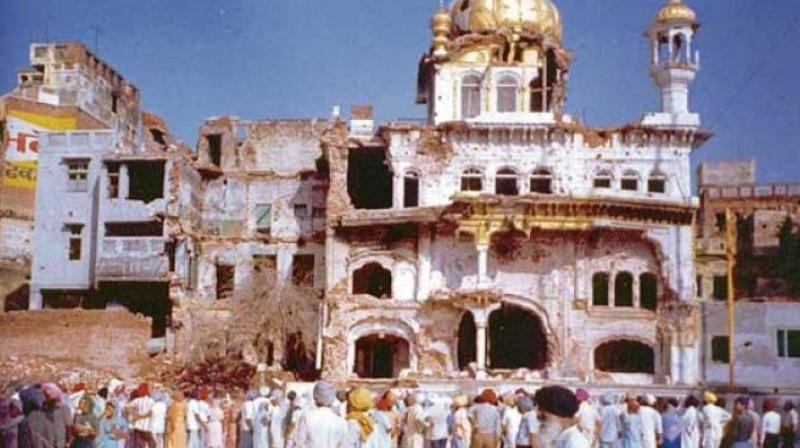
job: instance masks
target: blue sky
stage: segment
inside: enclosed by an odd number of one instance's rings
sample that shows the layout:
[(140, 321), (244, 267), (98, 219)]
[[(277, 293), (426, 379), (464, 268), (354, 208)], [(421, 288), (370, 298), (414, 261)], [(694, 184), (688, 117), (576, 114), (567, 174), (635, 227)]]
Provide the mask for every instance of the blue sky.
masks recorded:
[[(13, 88), (16, 71), (27, 66), (27, 44), (38, 40), (79, 40), (94, 48), (97, 33), (98, 54), (141, 89), (145, 107), (165, 118), (175, 134), (193, 146), (200, 123), (209, 116), (229, 114), (251, 119), (325, 117), (336, 103), (346, 112), (355, 103), (373, 103), (379, 120), (424, 117), (424, 109), (414, 104), (417, 62), (430, 43), (429, 19), (439, 0), (0, 0), (0, 92)], [(695, 154), (695, 163), (702, 160), (745, 159), (758, 158), (760, 181), (800, 180), (800, 56), (800, 0), (688, 0), (697, 12), (703, 25), (696, 41), (704, 64), (692, 91), (692, 107), (717, 136)], [(658, 93), (648, 75), (649, 47), (642, 33), (664, 0), (556, 0), (564, 19), (565, 44), (576, 56), (569, 78), (567, 110), (594, 125), (612, 125), (637, 120), (646, 112), (658, 108)]]

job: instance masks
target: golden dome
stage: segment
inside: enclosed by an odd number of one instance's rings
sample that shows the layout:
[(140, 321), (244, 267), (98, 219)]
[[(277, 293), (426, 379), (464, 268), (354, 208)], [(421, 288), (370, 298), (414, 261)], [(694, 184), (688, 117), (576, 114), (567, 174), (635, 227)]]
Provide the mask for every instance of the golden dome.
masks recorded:
[(516, 31), (524, 31), (538, 33), (560, 41), (562, 33), (562, 25), (559, 11), (551, 0), (458, 0), (453, 7), (453, 14), (460, 29), (467, 32), (482, 33), (494, 31), (500, 28), (505, 28)]
[(681, 0), (669, 0), (669, 2), (661, 8), (657, 15), (656, 20), (657, 23), (686, 22), (693, 24), (695, 24), (697, 19), (696, 14), (692, 9)]

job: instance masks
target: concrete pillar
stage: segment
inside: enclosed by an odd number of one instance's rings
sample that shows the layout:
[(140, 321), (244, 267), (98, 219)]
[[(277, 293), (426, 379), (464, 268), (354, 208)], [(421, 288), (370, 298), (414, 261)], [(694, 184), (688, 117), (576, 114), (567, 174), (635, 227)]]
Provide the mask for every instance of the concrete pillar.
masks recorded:
[(476, 320), (476, 362), (479, 375), (486, 370), (487, 348), (487, 324), (486, 320)]
[(129, 195), (130, 184), (128, 166), (124, 164), (121, 164), (119, 170), (119, 199), (128, 199)]
[(432, 236), (430, 227), (425, 226), (420, 228), (418, 240), (417, 286), (417, 301), (424, 301), (428, 296), (430, 292), (430, 281), (432, 266), (431, 260), (432, 256), (431, 250), (432, 242)]
[(43, 308), (43, 298), (39, 287), (35, 286), (31, 286), (29, 298), (29, 310), (39, 310)]
[(393, 207), (397, 209), (403, 208), (404, 200), (404, 178), (402, 174), (396, 171), (393, 176)]
[(476, 247), (478, 254), (478, 287), (481, 287), (489, 283), (488, 274), (488, 255), (489, 245), (478, 243)]

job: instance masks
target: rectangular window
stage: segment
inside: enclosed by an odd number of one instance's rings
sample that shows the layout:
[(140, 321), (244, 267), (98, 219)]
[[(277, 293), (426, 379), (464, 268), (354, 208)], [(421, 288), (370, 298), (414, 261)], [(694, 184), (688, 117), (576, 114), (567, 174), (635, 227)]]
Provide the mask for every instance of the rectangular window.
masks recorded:
[(302, 285), (313, 286), (314, 274), (314, 263), (315, 259), (314, 255), (302, 254), (304, 255), (297, 254), (299, 255), (294, 255), (292, 263), (292, 282), (296, 285)]
[(697, 277), (696, 275), (696, 297), (698, 298), (702, 298), (703, 296), (703, 277), (698, 275)]
[(598, 177), (594, 179), (594, 188), (601, 189), (610, 189), (611, 187), (611, 178), (609, 177)]
[(326, 209), (323, 207), (313, 207), (312, 212), (312, 217), (315, 218), (325, 218), (326, 214)]
[(305, 204), (295, 204), (294, 207), (294, 215), (296, 219), (306, 219), (308, 215), (308, 206)]
[(728, 291), (727, 276), (714, 276), (713, 283), (713, 290), (712, 295), (715, 300), (727, 300)]
[(81, 259), (82, 241), (82, 234), (83, 224), (68, 224), (64, 226), (68, 236), (68, 259), (72, 261), (76, 261)]
[(67, 159), (65, 163), (67, 167), (68, 175), (67, 192), (86, 192), (88, 189), (88, 183), (89, 159)]
[(158, 221), (147, 221), (143, 222), (105, 222), (105, 237), (163, 237), (164, 233), (163, 229), (164, 227), (163, 223)]
[(717, 231), (722, 232), (726, 231), (727, 227), (727, 223), (726, 214), (724, 213), (717, 213), (715, 216), (715, 227)]
[(208, 153), (209, 163), (219, 167), (221, 166), (222, 134), (211, 134), (206, 137), (208, 146)]
[(648, 179), (648, 191), (652, 193), (665, 193), (666, 189), (666, 181), (663, 179)]
[(223, 300), (231, 298), (233, 296), (235, 281), (235, 265), (216, 264), (216, 290), (217, 300)]
[(634, 178), (625, 178), (621, 180), (621, 189), (627, 191), (638, 191), (638, 180)]
[(800, 330), (777, 330), (777, 339), (778, 357), (783, 358), (800, 358)]
[(260, 233), (269, 233), (271, 228), (271, 204), (255, 204), (254, 212), (256, 231)]
[(730, 360), (729, 347), (729, 340), (728, 336), (713, 336), (711, 340), (711, 359), (713, 363), (717, 363), (728, 364)]

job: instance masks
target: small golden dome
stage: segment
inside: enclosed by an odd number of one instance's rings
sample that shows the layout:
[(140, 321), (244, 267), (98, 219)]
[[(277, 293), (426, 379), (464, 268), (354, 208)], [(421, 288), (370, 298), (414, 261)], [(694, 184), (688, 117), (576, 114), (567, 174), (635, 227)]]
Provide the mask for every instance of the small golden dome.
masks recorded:
[(458, 0), (453, 7), (453, 12), (457, 25), (462, 31), (478, 33), (485, 33), (494, 31), (500, 28), (537, 33), (560, 41), (562, 33), (562, 24), (560, 14), (552, 0)]
[(441, 32), (449, 33), (452, 26), (452, 18), (446, 9), (439, 9), (433, 16), (431, 20), (431, 28), (434, 33)]
[(656, 22), (662, 24), (676, 22), (687, 22), (692, 24), (696, 24), (697, 17), (695, 12), (681, 0), (669, 0), (669, 2), (661, 8), (657, 15)]

